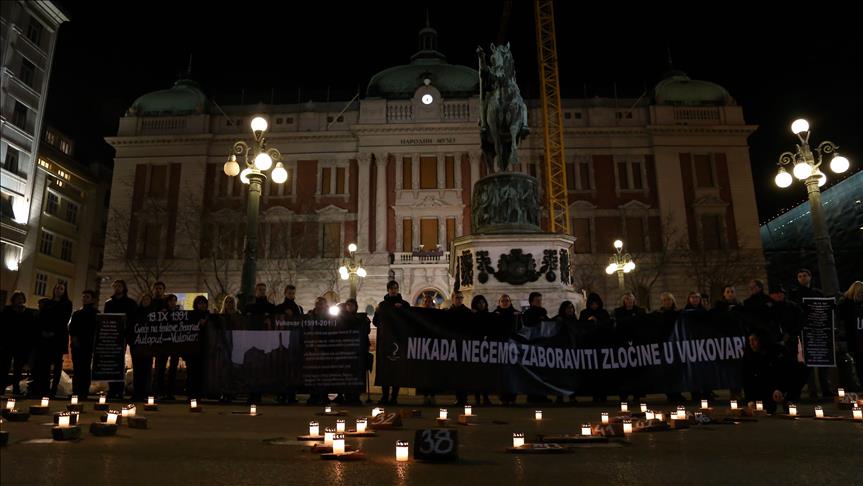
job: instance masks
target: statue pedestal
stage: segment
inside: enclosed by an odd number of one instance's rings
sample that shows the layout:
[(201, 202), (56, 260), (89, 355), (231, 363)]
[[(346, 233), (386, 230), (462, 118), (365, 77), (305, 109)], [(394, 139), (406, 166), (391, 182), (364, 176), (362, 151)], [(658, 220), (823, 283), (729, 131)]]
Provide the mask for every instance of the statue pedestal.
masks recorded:
[(455, 285), (465, 296), (465, 304), (469, 304), (474, 295), (483, 295), (488, 302), (490, 311), (495, 308), (500, 295), (506, 293), (511, 297), (516, 308), (527, 304), (528, 294), (535, 291), (543, 294), (543, 304), (551, 318), (556, 315), (559, 304), (565, 300), (571, 300), (578, 310), (583, 308), (583, 295), (573, 290), (570, 281), (571, 248), (575, 240), (573, 236), (545, 233), (529, 233), (525, 234), (499, 234), (467, 235), (455, 239), (453, 243), (454, 252), (451, 257), (451, 272), (455, 280)]
[(540, 225), (539, 187), (537, 179), (524, 173), (516, 172), (501, 172), (486, 176), (478, 180), (474, 186), (471, 201), (472, 227), (475, 234), (511, 234), (540, 233)]

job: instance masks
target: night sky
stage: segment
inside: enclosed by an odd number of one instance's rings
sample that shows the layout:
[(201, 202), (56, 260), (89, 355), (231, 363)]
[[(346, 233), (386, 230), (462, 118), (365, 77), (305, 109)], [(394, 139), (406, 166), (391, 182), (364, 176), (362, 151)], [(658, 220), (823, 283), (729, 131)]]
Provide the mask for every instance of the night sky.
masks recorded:
[[(439, 47), (451, 63), (476, 66), (475, 47), (495, 41), (502, 31), (502, 2), (460, 2), (227, 2), (190, 5), (184, 2), (60, 2), (72, 20), (60, 28), (48, 97), (47, 122), (74, 138), (78, 160), (111, 164), (113, 150), (102, 139), (116, 133), (119, 118), (139, 95), (168, 87), (187, 69), (192, 55), (191, 75), (218, 104), (288, 102), (328, 99), (347, 100), (364, 88), (373, 74), (388, 67), (406, 63), (417, 48), (417, 32), (425, 24), (426, 10), (439, 34)], [(833, 140), (852, 163), (847, 175), (863, 168), (863, 139), (859, 112), (863, 106), (861, 70), (863, 49), (852, 28), (842, 28), (843, 12), (831, 11), (832, 20), (810, 28), (803, 45), (794, 50), (790, 37), (798, 35), (787, 19), (767, 18), (723, 4), (696, 14), (694, 9), (677, 8), (674, 12), (632, 10), (624, 15), (626, 8), (603, 9), (569, 1), (555, 4), (562, 96), (615, 96), (635, 98), (659, 81), (667, 68), (667, 49), (671, 50), (674, 66), (695, 79), (709, 80), (724, 86), (744, 109), (745, 120), (760, 127), (749, 139), (760, 222), (806, 199), (802, 183), (780, 191), (773, 183), (779, 153), (795, 147), (789, 124), (798, 116), (806, 116), (813, 130), (812, 141)], [(514, 0), (504, 36), (512, 45), (523, 96), (539, 97), (532, 1)], [(675, 18), (684, 10), (691, 10), (694, 19)], [(840, 179), (828, 171), (828, 184)], [(813, 21), (820, 13), (809, 10), (807, 14)]]

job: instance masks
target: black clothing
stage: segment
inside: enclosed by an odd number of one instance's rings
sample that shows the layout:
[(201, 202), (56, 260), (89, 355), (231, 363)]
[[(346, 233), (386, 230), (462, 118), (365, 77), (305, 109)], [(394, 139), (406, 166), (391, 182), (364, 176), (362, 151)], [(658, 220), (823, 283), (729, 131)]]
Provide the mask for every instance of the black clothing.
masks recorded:
[(73, 313), (69, 326), (69, 334), (71, 338), (71, 346), (73, 366), (73, 394), (77, 395), (82, 400), (88, 398), (91, 379), (91, 365), (93, 354), (95, 337), (99, 318), (95, 304), (90, 304)]
[(275, 314), (286, 314), (289, 309), (293, 313), (293, 317), (300, 320), (303, 313), (303, 309), (295, 301), (291, 299), (285, 298), (283, 302), (275, 307)]
[(622, 306), (614, 309), (614, 321), (615, 319), (617, 329), (626, 332), (630, 330), (636, 319), (644, 315), (645, 313), (644, 309), (634, 305), (630, 310)]
[(855, 301), (852, 299), (843, 298), (840, 302), (838, 308), (838, 314), (844, 326), (846, 343), (848, 351), (854, 359), (857, 377), (863, 383), (863, 301)]
[(57, 300), (46, 298), (39, 301), (39, 312), (37, 320), (37, 327), (39, 334), (36, 344), (36, 363), (34, 373), (34, 396), (55, 396), (62, 372), (63, 355), (67, 353), (69, 344), (68, 325), (72, 310), (72, 304), (70, 300), (66, 299)]
[(36, 336), (36, 327), (37, 319), (35, 311), (22, 306), (18, 307), (10, 305), (5, 307), (2, 313), (2, 322), (0, 322), (0, 394), (4, 393), (8, 383), (8, 372), (11, 365), (13, 369), (13, 376), (12, 380), (13, 394), (19, 394), (21, 377), (24, 365), (28, 363), (33, 349)]
[(795, 368), (794, 356), (785, 347), (762, 341), (762, 347), (758, 352), (752, 351), (751, 347), (747, 347), (744, 355), (743, 372), (743, 380), (745, 396), (748, 401), (756, 401), (761, 400), (770, 414), (776, 410), (776, 405), (772, 397), (774, 391), (779, 390), (790, 398), (799, 395), (799, 391), (803, 384), (799, 373)]
[(820, 297), (824, 297), (823, 293), (820, 289), (809, 287), (797, 286), (788, 294), (788, 298), (793, 302), (799, 304), (803, 303), (802, 298)]
[[(383, 308), (399, 309), (404, 311), (410, 308), (410, 304), (402, 298), (400, 294), (393, 296), (387, 294), (379, 304), (378, 309), (374, 314), (372, 324), (379, 328), (381, 324), (379, 311)], [(400, 388), (397, 386), (382, 385), (382, 395), (381, 404), (397, 404), (397, 399)]]
[(256, 298), (254, 302), (245, 306), (244, 314), (256, 316), (266, 316), (274, 314), (276, 311), (276, 306), (270, 302), (265, 296), (260, 298)]
[(743, 310), (751, 315), (755, 319), (758, 324), (765, 328), (770, 329), (774, 327), (772, 323), (772, 309), (774, 301), (769, 296), (762, 292), (759, 292), (745, 299), (743, 303)]
[(793, 302), (787, 301), (778, 301), (773, 303), (771, 310), (771, 315), (772, 325), (767, 330), (770, 334), (770, 338), (776, 342), (781, 342), (793, 354), (797, 354), (797, 343), (803, 326), (805, 322), (805, 316), (801, 307)]
[(730, 302), (723, 299), (715, 302), (713, 307), (713, 311), (718, 312), (727, 312), (741, 305), (737, 300), (732, 301)]
[(535, 306), (531, 306), (523, 312), (522, 317), (523, 324), (527, 327), (531, 327), (540, 326), (542, 321), (549, 319), (547, 313), (546, 309), (542, 307)]
[[(125, 295), (116, 296), (112, 295), (104, 304), (104, 313), (111, 313), (124, 314), (127, 318), (125, 324), (125, 333), (128, 345), (128, 335), (134, 334), (134, 326), (132, 320), (137, 308), (137, 303), (132, 299)], [(109, 396), (113, 398), (123, 398), (125, 389), (125, 380), (121, 381), (113, 381), (109, 383)]]

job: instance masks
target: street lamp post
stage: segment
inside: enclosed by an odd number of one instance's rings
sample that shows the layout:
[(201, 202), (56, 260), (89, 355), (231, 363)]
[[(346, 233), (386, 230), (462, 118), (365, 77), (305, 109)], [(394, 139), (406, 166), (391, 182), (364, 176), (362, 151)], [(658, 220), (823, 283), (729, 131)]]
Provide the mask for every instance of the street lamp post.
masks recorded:
[[(255, 116), (250, 123), (254, 136), (254, 144), (250, 145), (241, 140), (234, 143), (230, 156), (223, 169), (227, 176), (239, 176), (242, 183), (249, 185), (246, 220), (246, 233), (244, 247), (244, 258), (239, 299), (240, 304), (244, 306), (254, 294), (257, 252), (257, 235), (262, 185), (267, 178), (266, 173), (276, 163), (271, 175), (274, 182), (281, 184), (287, 180), (287, 172), (281, 161), (281, 154), (276, 148), (267, 148), (265, 135), (268, 125), (267, 120), (260, 116)], [(245, 167), (242, 170), (236, 156), (242, 156)]]
[(359, 278), (364, 278), (367, 274), (365, 269), (362, 265), (363, 263), (361, 259), (357, 260), (355, 254), (357, 250), (357, 244), (351, 243), (348, 247), (350, 257), (342, 259), (342, 266), (339, 267), (339, 273), (342, 280), (350, 280), (350, 296), (352, 299), (356, 299), (357, 293), (357, 284)]
[[(805, 183), (809, 200), (822, 288), (827, 296), (835, 296), (839, 291), (839, 286), (833, 251), (821, 203), (820, 187), (826, 183), (826, 176), (820, 169), (824, 156), (834, 154), (829, 164), (831, 171), (838, 174), (846, 171), (850, 164), (847, 158), (839, 155), (837, 145), (829, 141), (823, 141), (813, 151), (808, 144), (810, 134), (809, 123), (804, 119), (798, 119), (792, 123), (791, 130), (800, 139), (795, 152), (785, 152), (780, 155), (778, 163), (779, 170), (775, 178), (775, 184), (781, 188), (789, 187), (793, 181), (792, 175)], [(787, 171), (790, 166), (791, 174)]]
[(606, 268), (606, 274), (611, 275), (617, 271), (619, 288), (622, 292), (624, 289), (624, 274), (629, 273), (635, 269), (635, 264), (629, 253), (622, 253), (623, 243), (621, 240), (615, 240), (613, 244), (616, 252), (610, 257), (609, 264)]

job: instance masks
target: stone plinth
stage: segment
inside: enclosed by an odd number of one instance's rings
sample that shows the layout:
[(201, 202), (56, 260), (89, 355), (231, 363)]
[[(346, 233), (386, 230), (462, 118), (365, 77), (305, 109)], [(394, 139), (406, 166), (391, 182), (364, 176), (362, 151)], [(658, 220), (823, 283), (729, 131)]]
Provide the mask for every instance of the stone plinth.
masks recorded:
[(467, 235), (454, 239), (451, 260), (451, 272), (455, 280), (454, 287), (462, 291), (465, 296), (465, 302), (469, 303), (474, 295), (484, 295), (489, 304), (489, 310), (493, 310), (500, 295), (505, 293), (510, 295), (516, 308), (527, 304), (528, 295), (535, 290), (543, 295), (543, 303), (551, 318), (555, 315), (560, 302), (570, 299), (578, 309), (583, 308), (583, 297), (581, 293), (574, 291), (571, 284), (570, 267), (574, 237), (566, 235), (543, 233), (522, 234), (501, 234)]

